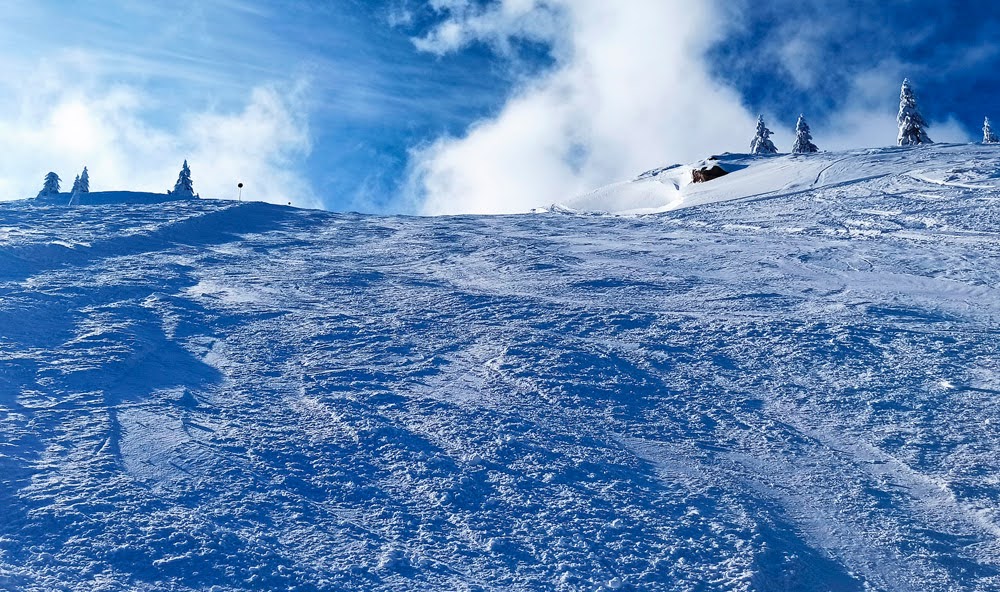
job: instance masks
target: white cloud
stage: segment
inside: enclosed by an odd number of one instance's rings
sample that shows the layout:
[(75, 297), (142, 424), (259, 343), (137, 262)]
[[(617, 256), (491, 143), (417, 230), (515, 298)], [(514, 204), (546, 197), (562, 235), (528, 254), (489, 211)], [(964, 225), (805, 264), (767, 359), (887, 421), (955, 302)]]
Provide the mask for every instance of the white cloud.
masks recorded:
[[(843, 150), (864, 147), (880, 147), (894, 145), (898, 131), (896, 118), (901, 81), (916, 67), (896, 60), (887, 60), (853, 77), (848, 102), (832, 117), (824, 127), (814, 128), (814, 135), (823, 150)], [(964, 127), (952, 116), (942, 122), (930, 120), (928, 133), (934, 141), (962, 143), (972, 140)], [(922, 97), (918, 85), (916, 91), (919, 106)]]
[(542, 36), (554, 47), (555, 68), (522, 86), (496, 117), (477, 123), (461, 138), (443, 138), (412, 153), (412, 184), (426, 214), (516, 212), (559, 201), (609, 182), (624, 179), (669, 161), (691, 160), (726, 150), (745, 150), (756, 118), (742, 107), (738, 94), (713, 80), (701, 54), (724, 32), (710, 2), (693, 3), (680, 0), (633, 0), (625, 4), (598, 0), (503, 0), (484, 10), (464, 0), (436, 0), (437, 7), (450, 9), (449, 18), (417, 44), (422, 49), (439, 53), (451, 51), (475, 40), (501, 47), (510, 37), (536, 39)]
[(438, 12), (447, 11), (451, 16), (425, 36), (414, 41), (418, 49), (440, 55), (457, 50), (472, 42), (479, 41), (488, 43), (505, 55), (509, 53), (511, 39), (516, 38), (534, 41), (558, 41), (564, 15), (560, 2), (547, 0), (505, 0), (491, 7), (484, 9), (471, 0), (431, 0), (429, 5)]
[(40, 189), (43, 176), (50, 170), (58, 172), (67, 187), (86, 164), (89, 168), (92, 191), (125, 189), (162, 192), (172, 187), (183, 159), (189, 159), (197, 191), (204, 197), (234, 197), (237, 181), (246, 183), (245, 198), (315, 207), (320, 205), (309, 185), (296, 169), (295, 160), (311, 150), (303, 86), (261, 86), (250, 90), (242, 107), (225, 111), (213, 109), (167, 113), (171, 98), (127, 85), (112, 85), (85, 52), (71, 52), (39, 63), (31, 80), (7, 81), (1, 88), (6, 97), (0, 105), (0, 136), (12, 147), (0, 162), (0, 199), (31, 197)]
[(311, 145), (304, 112), (298, 97), (302, 91), (281, 92), (273, 87), (254, 88), (245, 109), (239, 113), (200, 113), (187, 116), (183, 124), (184, 135), (191, 146), (190, 162), (202, 170), (201, 193), (205, 196), (232, 197), (236, 181), (244, 183), (243, 197), (282, 203), (290, 201), (303, 207), (321, 207), (319, 202), (302, 173), (295, 168), (295, 159), (309, 152)]
[[(828, 128), (813, 134), (817, 138), (822, 137), (821, 150), (846, 150), (867, 147), (881, 147), (895, 145), (898, 131), (894, 111), (885, 109), (849, 108), (837, 114), (836, 127)], [(964, 126), (953, 116), (942, 122), (930, 122), (928, 132), (933, 141), (943, 143), (966, 143), (972, 140)]]
[[(757, 114), (748, 112), (737, 92), (719, 82), (703, 54), (740, 22), (730, 5), (714, 1), (650, 0), (611, 2), (604, 0), (496, 0), (486, 5), (469, 0), (430, 0), (430, 6), (445, 15), (443, 22), (415, 43), (419, 49), (441, 55), (480, 41), (513, 59), (511, 49), (514, 40), (542, 41), (551, 47), (555, 67), (525, 82), (508, 100), (500, 112), (471, 126), (461, 137), (445, 137), (411, 152), (410, 197), (425, 214), (518, 212), (554, 203), (612, 182), (627, 179), (647, 169), (677, 162), (690, 162), (721, 151), (746, 151)], [(889, 59), (853, 77), (847, 103), (813, 131), (822, 150), (893, 145), (896, 137), (895, 112), (901, 79), (918, 71), (913, 65)], [(816, 39), (831, 32), (819, 24), (815, 30), (788, 31), (787, 41), (779, 47), (779, 61), (800, 87), (812, 87), (824, 70)], [(968, 134), (957, 121), (931, 122), (931, 136), (937, 141), (968, 142)], [(777, 145), (788, 148), (794, 138), (789, 126), (764, 113)], [(763, 45), (748, 51), (773, 51)]]

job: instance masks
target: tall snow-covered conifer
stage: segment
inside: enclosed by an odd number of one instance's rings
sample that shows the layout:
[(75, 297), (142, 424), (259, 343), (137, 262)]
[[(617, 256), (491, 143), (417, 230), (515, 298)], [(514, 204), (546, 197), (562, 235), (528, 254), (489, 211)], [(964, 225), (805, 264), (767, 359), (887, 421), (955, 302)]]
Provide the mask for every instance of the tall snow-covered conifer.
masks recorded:
[(796, 137), (791, 153), (814, 153), (818, 151), (817, 146), (811, 142), (812, 138), (810, 129), (802, 114), (799, 115), (796, 126)]
[(188, 197), (194, 197), (193, 184), (191, 177), (191, 172), (186, 159), (183, 163), (178, 179), (171, 194)]
[(983, 143), (987, 144), (991, 144), (998, 143), (1000, 140), (997, 136), (992, 130), (990, 121), (988, 117), (984, 118), (983, 133)]
[(78, 191), (81, 193), (89, 193), (89, 175), (87, 167), (85, 166), (79, 178), (79, 184)]
[(899, 146), (907, 146), (933, 143), (926, 133), (928, 125), (918, 110), (916, 101), (908, 77), (902, 84), (900, 94), (900, 105), (897, 120), (899, 127), (897, 142)]
[(750, 144), (750, 154), (773, 154), (778, 152), (773, 142), (769, 139), (772, 132), (767, 128), (761, 114), (758, 119), (756, 133)]
[(77, 176), (74, 182), (68, 205), (72, 206), (80, 204), (80, 194), (89, 193), (89, 175), (87, 167), (85, 166), (81, 174)]
[(60, 189), (60, 182), (61, 180), (55, 172), (50, 172), (45, 176), (43, 188), (38, 195), (40, 197), (46, 195), (54, 195), (59, 193)]

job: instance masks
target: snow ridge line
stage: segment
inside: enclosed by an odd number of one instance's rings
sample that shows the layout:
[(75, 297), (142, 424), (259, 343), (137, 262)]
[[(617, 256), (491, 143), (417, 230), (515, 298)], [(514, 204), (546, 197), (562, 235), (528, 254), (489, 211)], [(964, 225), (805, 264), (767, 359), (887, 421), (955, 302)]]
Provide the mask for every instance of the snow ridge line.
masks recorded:
[[(281, 227), (283, 223), (281, 214), (288, 209), (267, 204), (243, 203), (224, 206), (207, 211), (183, 212), (179, 218), (167, 220), (150, 228), (140, 228), (128, 234), (117, 234), (85, 244), (77, 243), (74, 248), (68, 248), (62, 240), (0, 246), (0, 259), (7, 260), (0, 273), (0, 277), (11, 280), (21, 280), (41, 271), (65, 265), (85, 265), (103, 258), (162, 250), (168, 243), (183, 247), (200, 248), (208, 245), (225, 243), (236, 239), (238, 234), (249, 232), (264, 232)], [(116, 206), (88, 206), (98, 211), (104, 208), (112, 209), (122, 207)]]

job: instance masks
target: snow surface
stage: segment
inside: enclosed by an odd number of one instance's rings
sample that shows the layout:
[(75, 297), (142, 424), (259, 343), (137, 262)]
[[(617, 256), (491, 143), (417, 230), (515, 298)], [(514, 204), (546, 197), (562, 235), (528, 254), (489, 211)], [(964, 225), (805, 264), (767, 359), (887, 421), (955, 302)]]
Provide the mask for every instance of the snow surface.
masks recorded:
[(992, 147), (944, 147), (744, 160), (748, 168), (681, 195), (685, 204), (705, 204), (650, 217), (543, 215), (435, 218), (374, 217), (215, 201), (61, 207), (23, 201), (0, 206), (0, 590), (793, 590), (990, 591), (1000, 589), (1000, 293), (1000, 188), (1000, 151)]
[[(988, 166), (996, 157), (996, 149), (992, 146), (940, 144), (923, 148), (915, 153), (911, 147), (877, 148), (843, 152), (773, 155), (722, 154), (691, 165), (677, 165), (645, 173), (632, 181), (610, 185), (555, 205), (551, 209), (573, 212), (595, 212), (625, 214), (644, 214), (664, 212), (693, 206), (749, 197), (762, 198), (818, 189), (831, 189), (838, 185), (849, 184), (902, 174), (917, 175), (928, 181), (938, 181), (946, 186), (956, 184), (947, 177), (962, 176), (962, 172), (951, 172), (952, 168), (963, 169), (965, 165), (974, 169), (985, 158)], [(711, 168), (716, 163), (731, 174), (705, 183), (691, 183), (693, 169)], [(999, 173), (988, 172), (968, 188), (990, 188), (1000, 186)]]
[[(107, 191), (103, 192), (90, 192), (78, 194), (77, 199), (80, 205), (134, 204), (154, 204), (195, 199), (193, 195), (174, 194), (168, 193), (164, 194), (158, 193), (123, 191)], [(69, 204), (72, 197), (72, 193), (57, 193), (59, 194), (41, 195), (30, 200), (36, 205), (56, 205), (65, 206)]]

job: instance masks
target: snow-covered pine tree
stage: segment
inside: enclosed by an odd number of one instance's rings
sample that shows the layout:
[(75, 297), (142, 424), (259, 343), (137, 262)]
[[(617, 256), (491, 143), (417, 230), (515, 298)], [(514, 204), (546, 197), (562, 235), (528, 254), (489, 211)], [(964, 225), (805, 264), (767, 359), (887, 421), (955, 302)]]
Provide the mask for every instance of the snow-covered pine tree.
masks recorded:
[(983, 132), (983, 144), (992, 144), (1000, 142), (995, 132), (992, 131), (991, 124), (989, 118), (985, 117), (984, 121)]
[(801, 113), (796, 124), (796, 137), (791, 153), (814, 153), (818, 151), (817, 146), (811, 142), (812, 138), (810, 128)]
[(89, 173), (87, 167), (85, 166), (81, 174), (76, 176), (71, 193), (68, 205), (72, 206), (80, 204), (80, 194), (85, 193), (89, 193)]
[(769, 138), (772, 133), (766, 126), (762, 114), (758, 119), (756, 133), (750, 144), (750, 154), (773, 154), (778, 152), (776, 147)]
[(193, 184), (191, 177), (191, 172), (186, 159), (183, 164), (173, 191), (168, 193), (183, 197), (194, 197)]
[(61, 180), (55, 172), (50, 172), (45, 176), (43, 189), (39, 192), (38, 197), (58, 194), (60, 190), (60, 184)]
[(79, 185), (78, 189), (80, 193), (89, 193), (89, 175), (87, 167), (85, 166), (81, 175), (79, 179)]
[(899, 127), (897, 142), (899, 146), (905, 146), (927, 144), (933, 143), (926, 133), (928, 125), (918, 110), (915, 98), (908, 77), (902, 84), (900, 94), (900, 105), (897, 120)]

